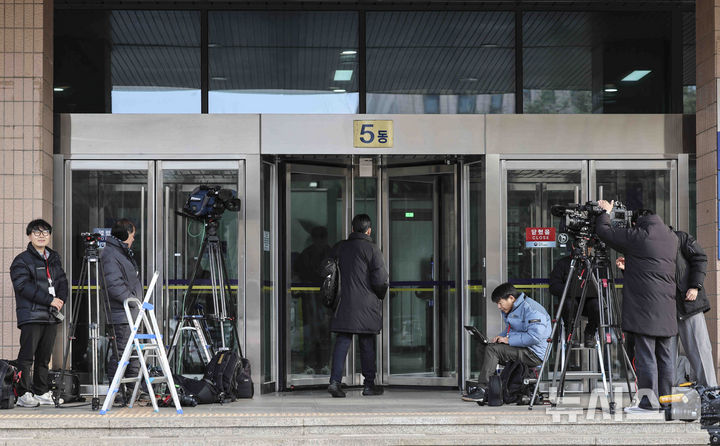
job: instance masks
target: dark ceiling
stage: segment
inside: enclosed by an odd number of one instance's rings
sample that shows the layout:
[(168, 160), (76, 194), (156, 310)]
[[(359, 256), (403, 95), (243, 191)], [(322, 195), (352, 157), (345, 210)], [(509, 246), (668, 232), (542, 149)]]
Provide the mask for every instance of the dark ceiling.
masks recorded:
[[(367, 92), (441, 94), (445, 92), (473, 94), (515, 92), (515, 15), (508, 11), (384, 11), (367, 11), (366, 16)], [(253, 90), (328, 91), (334, 88), (358, 91), (357, 56), (339, 54), (343, 51), (358, 49), (358, 14), (346, 11), (293, 12), (285, 11), (209, 11), (208, 16), (209, 44), (209, 73), (211, 90)], [(628, 12), (600, 13), (564, 11), (536, 11), (523, 14), (523, 72), (525, 88), (587, 90), (591, 89), (593, 49), (603, 45), (631, 45), (635, 42), (657, 42), (660, 48), (668, 48), (671, 31), (670, 14), (663, 12), (632, 13)], [(112, 81), (115, 86), (162, 86), (172, 88), (200, 88), (201, 54), (200, 12), (191, 10), (113, 10), (111, 14), (112, 40)], [(686, 85), (694, 83), (694, 13), (686, 11), (683, 15), (683, 76)], [(574, 3), (632, 4), (634, 8), (644, 3), (686, 5), (694, 2), (491, 2), (513, 4)], [(335, 70), (352, 70), (351, 81), (334, 81)], [(79, 3), (56, 0), (56, 4)], [(194, 3), (175, 0), (174, 4)], [(152, 0), (154, 4), (171, 2)]]

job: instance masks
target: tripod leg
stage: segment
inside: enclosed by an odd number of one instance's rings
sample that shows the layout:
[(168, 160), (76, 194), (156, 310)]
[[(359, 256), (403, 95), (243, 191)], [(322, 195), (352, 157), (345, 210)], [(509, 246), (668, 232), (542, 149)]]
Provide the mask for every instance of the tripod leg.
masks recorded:
[[(590, 273), (590, 261), (584, 258), (584, 266), (585, 268), (582, 272), (581, 283), (585, 284), (582, 289), (580, 301), (574, 317), (573, 323), (570, 334), (567, 341), (572, 346), (572, 340), (577, 333), (582, 312), (586, 299), (588, 287), (588, 282), (586, 278)], [(560, 383), (558, 391), (560, 397), (564, 396), (564, 387), (570, 356), (572, 349), (568, 348), (565, 354), (565, 359), (560, 379)]]
[[(220, 249), (220, 256), (222, 276), (222, 283), (227, 292), (227, 297), (232, 296), (229, 276), (227, 272), (227, 265), (224, 253)], [(232, 319), (233, 323), (231, 327), (234, 342), (237, 347), (239, 355), (243, 358), (242, 347), (239, 339), (239, 335), (237, 327), (239, 320), (237, 316), (237, 311), (235, 311), (235, 317), (229, 319)], [(228, 319), (226, 304), (223, 298), (223, 318)]]
[[(532, 410), (536, 398), (538, 394), (539, 388), (546, 365), (551, 353), (553, 345), (553, 340), (555, 339), (559, 321), (560, 321), (563, 308), (571, 283), (573, 279), (577, 260), (573, 258), (570, 265), (568, 276), (564, 285), (563, 291), (552, 327), (551, 333), (548, 339), (548, 345), (542, 362), (540, 371), (536, 382), (528, 410)], [(242, 352), (240, 349), (240, 354), (242, 357)]]

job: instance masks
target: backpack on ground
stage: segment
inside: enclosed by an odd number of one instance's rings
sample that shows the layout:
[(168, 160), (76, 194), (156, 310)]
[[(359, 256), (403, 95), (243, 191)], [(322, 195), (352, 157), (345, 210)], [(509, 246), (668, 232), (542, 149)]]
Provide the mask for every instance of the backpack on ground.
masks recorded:
[(7, 361), (0, 359), (0, 409), (11, 409), (15, 407), (17, 395), (16, 394), (16, 385), (19, 379), (17, 369)]
[(65, 403), (81, 401), (84, 401), (80, 394), (80, 383), (78, 375), (74, 372), (67, 370), (52, 370), (48, 372), (48, 383), (51, 390), (59, 392), (63, 392), (58, 396), (63, 399)]
[(227, 399), (233, 401), (238, 398), (252, 398), (254, 392), (251, 377), (250, 364), (248, 360), (232, 350), (226, 350), (216, 353), (208, 364), (203, 379), (209, 381), (214, 386), (217, 391), (217, 401), (221, 402)]
[(535, 379), (535, 374), (527, 365), (520, 361), (514, 361), (504, 367), (500, 375), (503, 391), (503, 401), (507, 404), (529, 401), (532, 395), (532, 386), (524, 383), (526, 379)]
[(322, 301), (324, 306), (333, 310), (337, 309), (338, 301), (338, 297), (340, 293), (340, 282), (341, 284), (339, 263), (337, 257), (329, 257), (323, 261), (321, 268), (321, 272), (323, 279), (320, 289), (320, 293), (322, 297)]
[[(183, 400), (182, 395), (184, 395), (194, 399), (197, 404), (209, 404), (219, 402), (219, 393), (213, 383), (205, 379), (195, 379), (179, 375), (173, 374), (173, 380), (177, 388), (181, 404), (183, 406)], [(167, 405), (173, 405), (172, 401), (168, 400)]]
[(503, 384), (499, 375), (494, 374), (489, 377), (488, 388), (486, 394), (487, 404), (490, 406), (503, 406)]

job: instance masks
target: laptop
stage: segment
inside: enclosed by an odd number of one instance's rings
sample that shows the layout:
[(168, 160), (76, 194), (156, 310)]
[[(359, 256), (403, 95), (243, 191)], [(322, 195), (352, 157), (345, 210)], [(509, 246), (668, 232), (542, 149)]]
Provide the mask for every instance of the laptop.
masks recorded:
[(480, 342), (484, 344), (488, 344), (489, 342), (485, 335), (481, 332), (474, 326), (464, 326), (465, 329), (473, 336), (477, 338)]

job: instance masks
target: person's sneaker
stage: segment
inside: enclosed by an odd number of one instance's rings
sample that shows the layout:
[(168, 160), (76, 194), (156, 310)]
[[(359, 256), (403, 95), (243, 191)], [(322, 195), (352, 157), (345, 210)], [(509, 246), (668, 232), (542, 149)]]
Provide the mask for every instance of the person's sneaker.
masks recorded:
[(343, 391), (341, 387), (341, 383), (337, 382), (331, 382), (329, 386), (328, 387), (328, 392), (335, 398), (342, 398), (346, 397), (346, 395), (344, 391)]
[(639, 406), (630, 406), (624, 408), (624, 413), (631, 414), (655, 414), (659, 413), (659, 409), (650, 408), (646, 408)]
[(384, 393), (384, 389), (380, 386), (378, 386), (373, 383), (371, 384), (365, 384), (362, 393), (362, 395), (367, 396), (374, 396), (381, 395)]
[(22, 407), (39, 407), (40, 403), (31, 392), (27, 392), (17, 399), (16, 405)]
[[(49, 391), (44, 394), (40, 395), (35, 395), (34, 399), (35, 398), (38, 401), (40, 405), (54, 405), (55, 403), (52, 392), (50, 391)], [(59, 400), (59, 404), (63, 404), (65, 402), (64, 401), (61, 397)]]
[(484, 388), (479, 387), (473, 392), (463, 396), (460, 398), (464, 401), (473, 402), (484, 402), (486, 398), (486, 392)]

